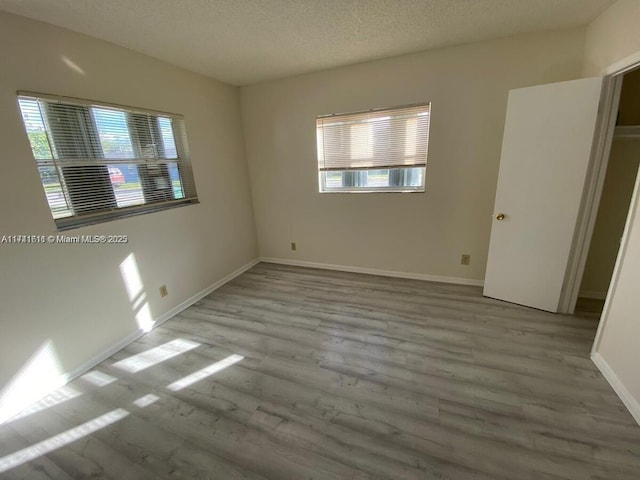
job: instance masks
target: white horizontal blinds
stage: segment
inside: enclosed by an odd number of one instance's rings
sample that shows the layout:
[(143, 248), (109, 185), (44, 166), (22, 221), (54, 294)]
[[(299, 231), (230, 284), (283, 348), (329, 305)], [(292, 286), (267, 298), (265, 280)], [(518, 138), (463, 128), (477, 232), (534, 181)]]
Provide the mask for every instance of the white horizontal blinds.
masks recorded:
[(58, 173), (62, 178), (64, 188), (69, 205), (75, 215), (90, 212), (117, 208), (116, 197), (110, 182), (108, 166), (91, 160), (102, 159), (103, 155), (96, 129), (93, 125), (92, 112), (88, 106), (43, 102), (38, 101), (56, 162)]
[(54, 218), (94, 215), (145, 206), (198, 200), (192, 175), (183, 118), (179, 116), (105, 105), (80, 100), (21, 95), (19, 101), (23, 118), (51, 210)]
[(430, 104), (426, 104), (356, 113), (322, 116), (317, 118), (318, 159), (320, 171), (334, 171), (380, 169), (404, 167), (424, 167), (426, 163), (429, 136)]
[(50, 208), (54, 218), (68, 217), (73, 214), (71, 209), (54, 160), (50, 141), (43, 120), (38, 103), (35, 99), (19, 98), (19, 104), (27, 134)]

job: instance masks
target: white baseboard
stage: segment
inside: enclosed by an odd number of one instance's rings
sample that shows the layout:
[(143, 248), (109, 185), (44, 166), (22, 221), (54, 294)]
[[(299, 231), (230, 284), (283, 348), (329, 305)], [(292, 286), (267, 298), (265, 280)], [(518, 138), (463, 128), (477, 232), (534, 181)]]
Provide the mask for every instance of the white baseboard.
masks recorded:
[[(259, 259), (255, 258), (243, 266), (192, 296), (158, 317), (154, 320), (153, 329), (165, 322), (203, 298), (259, 263)], [(142, 336), (147, 332), (142, 329), (138, 329), (107, 349), (71, 371), (65, 375), (67, 382), (85, 373)]]
[(89, 371), (97, 365), (113, 355), (138, 339), (146, 333), (143, 329), (138, 329), (131, 333), (102, 352), (98, 354), (82, 364), (66, 373), (62, 375), (63, 380), (62, 385), (67, 383)]
[[(51, 384), (58, 388), (62, 386), (92, 369), (99, 364), (141, 337), (147, 332), (142, 329), (137, 329), (106, 349), (70, 371), (62, 374)], [(235, 271), (197, 293), (178, 305), (156, 318), (152, 328), (155, 328), (203, 298), (260, 262), (259, 259), (255, 258)], [(0, 425), (19, 413), (19, 411), (0, 411)], [(40, 400), (45, 397), (41, 396), (38, 398), (31, 398), (25, 401), (23, 409)]]
[(603, 357), (598, 352), (591, 354), (591, 359), (611, 386), (639, 425), (640, 425), (640, 401), (634, 398), (633, 396), (621, 381)]
[(261, 262), (314, 268), (350, 272), (392, 277), (422, 280), (436, 282), (458, 284), (478, 286), (484, 286), (483, 280), (479, 280), (460, 277), (454, 277), (395, 271), (353, 266), (320, 263), (270, 257), (259, 257)]
[(608, 292), (590, 291), (580, 291), (578, 296), (579, 298), (583, 298), (601, 300), (605, 300), (607, 293)]
[(159, 317), (156, 321), (155, 326), (159, 325), (171, 318), (227, 283), (240, 275), (254, 266), (260, 261), (259, 258), (255, 258), (238, 269), (224, 277), (220, 280), (209, 286), (186, 300)]

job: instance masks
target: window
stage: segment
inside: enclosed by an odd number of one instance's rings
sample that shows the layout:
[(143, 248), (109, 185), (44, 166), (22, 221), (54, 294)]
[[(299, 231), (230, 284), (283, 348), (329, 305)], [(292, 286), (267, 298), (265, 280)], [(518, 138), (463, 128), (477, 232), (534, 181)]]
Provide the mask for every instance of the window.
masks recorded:
[(425, 104), (344, 114), (335, 114), (319, 116), (316, 120), (319, 181), (319, 192), (375, 192), (379, 191), (394, 192), (424, 191), (430, 120), (430, 102)]
[(191, 168), (183, 116), (156, 112), (76, 99), (19, 92), (18, 100), (23, 120), (51, 212), (57, 226), (61, 230), (198, 202)]

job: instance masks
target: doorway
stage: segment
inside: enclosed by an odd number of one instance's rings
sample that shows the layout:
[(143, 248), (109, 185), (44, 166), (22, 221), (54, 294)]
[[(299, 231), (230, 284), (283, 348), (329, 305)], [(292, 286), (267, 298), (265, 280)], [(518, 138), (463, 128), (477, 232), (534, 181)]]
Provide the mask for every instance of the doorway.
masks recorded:
[(640, 162), (640, 68), (622, 75), (622, 83), (617, 115), (597, 214), (580, 286), (575, 312), (582, 317), (600, 318), (611, 281), (624, 230)]

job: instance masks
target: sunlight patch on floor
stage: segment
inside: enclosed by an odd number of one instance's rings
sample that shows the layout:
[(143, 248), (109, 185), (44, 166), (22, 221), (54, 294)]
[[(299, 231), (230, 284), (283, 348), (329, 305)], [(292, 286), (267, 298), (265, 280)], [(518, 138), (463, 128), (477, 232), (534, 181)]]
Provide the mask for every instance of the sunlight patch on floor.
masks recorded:
[(98, 370), (93, 370), (81, 376), (80, 379), (99, 387), (107, 385), (117, 381), (117, 378), (114, 377)]
[(83, 424), (56, 435), (4, 457), (0, 458), (0, 473), (4, 472), (65, 446), (97, 431), (120, 420), (129, 415), (129, 412), (123, 409), (116, 409)]
[(144, 408), (154, 403), (159, 400), (159, 397), (153, 394), (147, 394), (133, 401), (133, 403), (137, 406), (141, 408)]
[(82, 395), (83, 393), (69, 386), (63, 386), (46, 397), (22, 411), (17, 415), (11, 418), (8, 422), (12, 422), (25, 417), (39, 412), (60, 404), (66, 401)]
[(112, 365), (115, 367), (133, 373), (135, 373), (172, 358), (180, 354), (193, 349), (201, 345), (200, 343), (194, 342), (184, 339), (179, 338), (166, 343), (117, 362)]
[(220, 371), (244, 359), (244, 356), (234, 354), (223, 359), (178, 380), (168, 385), (167, 388), (173, 391), (179, 391)]

